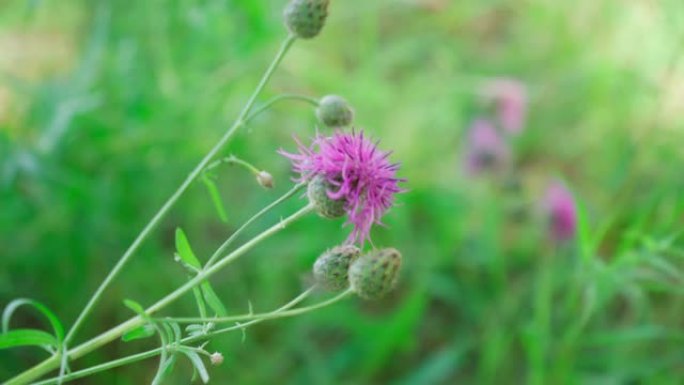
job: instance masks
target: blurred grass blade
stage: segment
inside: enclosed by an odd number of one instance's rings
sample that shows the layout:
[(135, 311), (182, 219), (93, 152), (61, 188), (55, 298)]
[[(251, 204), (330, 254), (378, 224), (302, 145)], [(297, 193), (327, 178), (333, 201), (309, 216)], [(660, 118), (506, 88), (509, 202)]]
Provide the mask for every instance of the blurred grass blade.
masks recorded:
[(195, 286), (194, 288), (193, 286), (193, 294), (198, 308), (199, 314), (201, 318), (207, 318), (206, 307), (201, 290), (199, 287)]
[(153, 325), (149, 324), (145, 324), (126, 333), (122, 337), (122, 341), (127, 342), (139, 339), (147, 338), (152, 336), (155, 334), (156, 330)]
[(184, 232), (180, 227), (176, 229), (175, 239), (176, 247), (178, 255), (181, 259), (183, 261), (192, 267), (199, 269), (202, 267), (199, 261), (196, 257), (190, 245)]
[(32, 329), (16, 329), (0, 334), (0, 349), (4, 349), (21, 346), (42, 346), (47, 345), (57, 347), (59, 346), (59, 341), (52, 335), (44, 331)]

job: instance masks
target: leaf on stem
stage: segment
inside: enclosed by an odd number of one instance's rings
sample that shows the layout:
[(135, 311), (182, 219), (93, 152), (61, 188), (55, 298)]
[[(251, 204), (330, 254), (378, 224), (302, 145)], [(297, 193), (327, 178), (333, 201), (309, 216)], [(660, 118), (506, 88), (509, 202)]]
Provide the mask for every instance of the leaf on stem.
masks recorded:
[(179, 351), (186, 355), (199, 375), (205, 385), (209, 381), (209, 377), (208, 372), (200, 356), (194, 351), (184, 347), (179, 349)]
[(211, 178), (208, 173), (203, 173), (201, 178), (208, 191), (211, 198), (215, 207), (217, 213), (219, 217), (222, 222), (227, 223), (227, 216), (218, 188), (214, 182)]
[(197, 269), (201, 269), (201, 265), (199, 261), (196, 257), (189, 243), (185, 234), (181, 228), (176, 229), (175, 239), (176, 247), (178, 255), (184, 263), (188, 264), (188, 265)]
[(208, 281), (204, 281), (201, 285), (201, 289), (204, 298), (211, 309), (215, 312), (217, 316), (222, 317), (228, 315), (225, 307), (222, 303), (218, 296)]
[(162, 384), (165, 379), (170, 375), (174, 368), (177, 360), (177, 354), (173, 354), (170, 356), (160, 364), (159, 368), (155, 377), (152, 382), (152, 385), (157, 385)]
[(152, 336), (155, 334), (156, 330), (153, 325), (149, 324), (145, 324), (130, 331), (125, 333), (122, 337), (122, 341), (127, 342), (139, 339), (147, 338)]
[(53, 328), (55, 337), (59, 345), (64, 338), (64, 328), (57, 316), (44, 305), (37, 301), (29, 299), (22, 298), (11, 301), (6, 307), (2, 315), (2, 332), (6, 334), (9, 329), (9, 324), (12, 316), (17, 308), (26, 305), (33, 307), (46, 317), (49, 321)]
[(48, 346), (59, 347), (59, 341), (52, 335), (44, 331), (33, 329), (16, 329), (0, 334), (0, 349), (4, 349), (21, 346)]

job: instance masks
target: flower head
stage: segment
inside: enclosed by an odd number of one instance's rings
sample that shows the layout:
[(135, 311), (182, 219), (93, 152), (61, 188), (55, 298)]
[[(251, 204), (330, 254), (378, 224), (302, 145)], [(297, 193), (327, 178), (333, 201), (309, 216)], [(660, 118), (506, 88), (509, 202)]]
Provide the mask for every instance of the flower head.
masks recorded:
[(571, 192), (560, 182), (554, 181), (547, 188), (543, 204), (545, 212), (549, 221), (549, 230), (551, 238), (556, 242), (563, 242), (572, 239), (575, 235), (576, 231), (577, 213), (575, 201)]
[(345, 132), (337, 131), (331, 136), (317, 135), (310, 146), (306, 146), (297, 140), (299, 153), (294, 154), (281, 151), (279, 152), (292, 161), (294, 171), (299, 174), (297, 181), (308, 182), (317, 177), (322, 177), (329, 187), (326, 192), (328, 197), (333, 200), (342, 200), (348, 217), (348, 222), (354, 226), (347, 242), (357, 242), (362, 245), (368, 237), (371, 227), (374, 223), (382, 225), (381, 218), (393, 204), (395, 194), (404, 191), (398, 185), (405, 180), (395, 177), (399, 165), (388, 160), (390, 153), (379, 150), (376, 144), (366, 138), (362, 132)]
[(518, 80), (506, 78), (499, 78), (489, 82), (483, 87), (482, 92), (484, 99), (494, 103), (497, 117), (499, 123), (505, 132), (509, 134), (519, 134), (523, 129), (527, 108), (527, 93), (525, 85)]
[(496, 129), (490, 120), (482, 119), (476, 119), (472, 124), (468, 132), (467, 145), (465, 156), (465, 170), (468, 175), (475, 176), (487, 171), (493, 171), (502, 169), (509, 163), (511, 156), (511, 152), (508, 144)]

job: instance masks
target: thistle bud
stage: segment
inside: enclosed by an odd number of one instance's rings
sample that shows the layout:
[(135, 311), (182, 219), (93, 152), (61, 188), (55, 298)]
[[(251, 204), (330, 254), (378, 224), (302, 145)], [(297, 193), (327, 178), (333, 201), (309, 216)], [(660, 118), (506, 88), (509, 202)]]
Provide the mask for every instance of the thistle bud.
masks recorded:
[(219, 352), (215, 352), (210, 355), (210, 361), (212, 365), (217, 366), (222, 364), (224, 360), (224, 359), (223, 355)]
[(354, 114), (353, 110), (347, 101), (342, 97), (335, 95), (327, 95), (322, 98), (316, 111), (317, 116), (327, 127), (339, 127), (348, 126), (353, 120)]
[(351, 266), (349, 272), (349, 280), (352, 288), (361, 298), (368, 299), (378, 299), (382, 297), (393, 289), (398, 279), (402, 258), (400, 253), (394, 248), (387, 248), (374, 251), (364, 255), (354, 262)]
[(348, 287), (349, 283), (348, 276), (348, 271), (351, 264), (358, 258), (360, 251), (358, 248), (352, 245), (345, 245), (336, 247), (323, 253), (315, 262), (313, 268), (314, 277), (317, 283), (326, 289), (332, 291), (339, 291)]
[(256, 174), (256, 179), (259, 184), (260, 185), (265, 188), (270, 189), (274, 187), (274, 182), (273, 178), (271, 174), (265, 171), (261, 171)]
[(328, 191), (332, 186), (327, 182), (323, 176), (318, 175), (309, 182), (307, 193), (309, 200), (314, 206), (319, 215), (326, 218), (335, 218), (344, 216), (346, 203), (344, 199), (340, 199), (336, 200), (329, 197)]
[(329, 0), (291, 0), (284, 10), (284, 20), (287, 27), (291, 33), (299, 38), (305, 39), (309, 39), (318, 35), (323, 27), (328, 13)]

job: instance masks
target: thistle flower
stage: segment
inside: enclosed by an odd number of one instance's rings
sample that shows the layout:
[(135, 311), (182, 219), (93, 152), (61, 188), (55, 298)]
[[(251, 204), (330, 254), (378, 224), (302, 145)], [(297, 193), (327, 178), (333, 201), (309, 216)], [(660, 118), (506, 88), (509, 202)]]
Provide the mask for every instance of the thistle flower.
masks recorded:
[(465, 156), (465, 170), (468, 175), (475, 176), (487, 171), (497, 171), (503, 169), (510, 163), (511, 153), (508, 143), (501, 136), (494, 126), (491, 121), (484, 119), (476, 119), (472, 124), (468, 132), (467, 145)]
[(319, 34), (325, 23), (328, 13), (329, 0), (291, 0), (284, 10), (284, 20), (287, 27), (291, 33), (300, 38), (305, 39), (311, 39)]
[(543, 208), (548, 219), (549, 223), (549, 233), (552, 240), (556, 242), (562, 242), (570, 240), (575, 237), (576, 231), (577, 214), (575, 201), (571, 192), (561, 182), (555, 181), (548, 186), (543, 203)]
[(371, 227), (374, 223), (382, 225), (381, 218), (394, 203), (395, 194), (403, 191), (398, 184), (406, 180), (395, 177), (399, 165), (388, 161), (390, 153), (379, 150), (376, 144), (367, 139), (361, 131), (344, 132), (338, 131), (329, 137), (318, 134), (314, 139), (311, 146), (307, 147), (297, 140), (299, 153), (293, 154), (281, 150), (280, 153), (292, 161), (294, 172), (298, 173), (297, 181), (311, 182), (315, 177), (321, 177), (327, 185), (326, 194), (329, 199), (344, 202), (343, 207), (348, 217), (347, 224), (353, 224), (353, 230), (348, 239), (348, 243), (356, 242), (362, 245), (369, 235)]
[(527, 111), (527, 93), (525, 85), (518, 80), (506, 78), (499, 78), (489, 82), (482, 88), (482, 96), (488, 101), (494, 103), (498, 122), (506, 133), (515, 135), (521, 133), (523, 128)]

